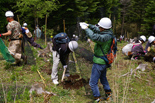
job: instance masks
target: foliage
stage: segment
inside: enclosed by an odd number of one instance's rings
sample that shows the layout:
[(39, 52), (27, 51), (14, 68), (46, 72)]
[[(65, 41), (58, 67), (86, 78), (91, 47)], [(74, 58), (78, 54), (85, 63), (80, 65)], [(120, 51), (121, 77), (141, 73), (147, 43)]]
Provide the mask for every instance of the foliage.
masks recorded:
[[(49, 39), (50, 37), (51, 36), (52, 36), (54, 32), (54, 29), (50, 29), (46, 28), (46, 35)], [(45, 34), (45, 27), (47, 26), (43, 25), (42, 28), (42, 30)]]
[(37, 18), (43, 18), (46, 14), (49, 15), (49, 13), (56, 9), (56, 0), (49, 0), (51, 1), (47, 0), (22, 0), (18, 1), (15, 7), (21, 8), (16, 11), (17, 12), (21, 12), (21, 16), (25, 16), (23, 15), (30, 16), (34, 16), (35, 18), (39, 17)]
[(146, 12), (145, 9), (146, 8), (148, 4), (148, 0), (131, 0), (131, 1), (127, 14), (126, 21), (131, 24), (132, 23), (136, 23), (135, 27), (137, 32), (135, 35), (141, 30), (141, 24), (144, 22), (143, 19)]
[(143, 32), (146, 34), (151, 34), (153, 25), (155, 24), (155, 8), (154, 4), (155, 6), (155, 1), (153, 0), (149, 0), (148, 3), (148, 5), (145, 9), (146, 12), (144, 17), (143, 20), (144, 18), (144, 23), (142, 24), (143, 26)]

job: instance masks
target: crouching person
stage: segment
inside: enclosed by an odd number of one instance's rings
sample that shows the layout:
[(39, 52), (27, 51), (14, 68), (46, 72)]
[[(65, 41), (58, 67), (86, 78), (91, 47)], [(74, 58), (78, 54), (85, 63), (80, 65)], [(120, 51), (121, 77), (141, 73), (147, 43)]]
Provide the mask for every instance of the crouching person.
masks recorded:
[[(146, 54), (151, 50), (151, 46), (154, 45), (155, 45), (155, 37), (154, 36), (150, 36), (148, 39), (148, 41), (145, 48)], [(153, 62), (155, 62), (155, 57), (153, 57)]]
[(55, 35), (53, 39), (53, 53), (52, 51), (53, 55), (53, 65), (52, 69), (51, 78), (54, 84), (57, 84), (55, 85), (59, 84), (58, 79), (58, 68), (59, 62), (60, 60), (62, 64), (64, 69), (66, 69), (65, 77), (66, 76), (70, 76), (69, 72), (69, 68), (67, 68), (67, 67), (69, 60), (69, 56), (70, 52), (74, 52), (75, 48), (76, 50), (78, 46), (78, 43), (75, 41), (70, 41), (70, 40), (67, 35), (66, 33), (60, 33), (56, 35)]
[(132, 54), (131, 60), (137, 60), (140, 56), (144, 56), (145, 54), (145, 52), (142, 45), (146, 40), (146, 37), (144, 36), (140, 36), (139, 40), (136, 41), (134, 45), (133, 43), (133, 46), (131, 50), (131, 56)]
[[(95, 102), (99, 102), (103, 100), (110, 100), (111, 96), (111, 92), (112, 92), (109, 85), (106, 75), (107, 69), (109, 66), (110, 65), (106, 64), (106, 61), (98, 57), (104, 56), (102, 55), (106, 54), (107, 54), (111, 46), (113, 33), (112, 30), (110, 30), (112, 26), (112, 23), (110, 19), (106, 17), (104, 17), (99, 21), (97, 26), (90, 24), (84, 23), (80, 23), (81, 28), (85, 30), (87, 36), (96, 43), (94, 48), (94, 52), (93, 63), (92, 70), (90, 79), (89, 84), (91, 87), (95, 101)], [(98, 82), (99, 78), (103, 86), (105, 93), (105, 97), (101, 97), (101, 95), (99, 91)], [(104, 54), (103, 53), (104, 51)]]

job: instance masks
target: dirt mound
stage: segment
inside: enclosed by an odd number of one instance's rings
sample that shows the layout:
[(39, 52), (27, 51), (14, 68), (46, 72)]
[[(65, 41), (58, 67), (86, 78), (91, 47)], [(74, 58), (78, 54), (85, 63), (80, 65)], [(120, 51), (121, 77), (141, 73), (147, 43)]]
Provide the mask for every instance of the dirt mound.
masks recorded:
[(144, 55), (144, 60), (148, 62), (153, 62), (153, 57), (155, 56), (151, 55), (146, 55), (145, 57)]
[(78, 89), (89, 83), (89, 80), (84, 80), (86, 79), (80, 78), (80, 76), (76, 74), (75, 75), (71, 75), (64, 80), (60, 85), (62, 85), (64, 89)]

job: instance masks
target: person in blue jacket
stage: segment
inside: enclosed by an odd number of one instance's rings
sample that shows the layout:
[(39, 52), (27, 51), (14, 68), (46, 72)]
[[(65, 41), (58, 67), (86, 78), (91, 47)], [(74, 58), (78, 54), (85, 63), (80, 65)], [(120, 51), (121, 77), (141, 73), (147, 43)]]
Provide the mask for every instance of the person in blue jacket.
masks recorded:
[(43, 49), (39, 44), (35, 43), (33, 37), (32, 39), (32, 34), (31, 33), (27, 27), (27, 23), (24, 23), (22, 29), (22, 33), (23, 35), (29, 43), (33, 46), (38, 48)]
[[(94, 49), (93, 63), (91, 75), (90, 79), (89, 84), (92, 90), (95, 101), (95, 102), (99, 102), (103, 100), (110, 100), (112, 98), (111, 93), (112, 92), (107, 79), (106, 75), (107, 69), (110, 66), (102, 59), (98, 57), (103, 56), (103, 53), (107, 54), (111, 46), (112, 41), (113, 31), (111, 30), (112, 24), (111, 20), (109, 18), (105, 17), (99, 21), (97, 25), (88, 24), (84, 22), (81, 22), (80, 24), (81, 28), (85, 30), (86, 34), (92, 41), (96, 43)], [(105, 97), (101, 97), (98, 86), (98, 81), (100, 78), (100, 81), (103, 86), (105, 93)], [(103, 51), (102, 53), (101, 47), (103, 50)]]

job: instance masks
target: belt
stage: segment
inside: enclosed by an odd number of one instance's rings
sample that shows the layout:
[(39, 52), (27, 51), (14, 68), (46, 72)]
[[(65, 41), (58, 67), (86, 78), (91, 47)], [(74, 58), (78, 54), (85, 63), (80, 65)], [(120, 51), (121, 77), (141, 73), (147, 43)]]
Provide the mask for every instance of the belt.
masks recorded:
[(20, 40), (23, 40), (20, 38), (18, 39), (9, 39), (8, 41)]

